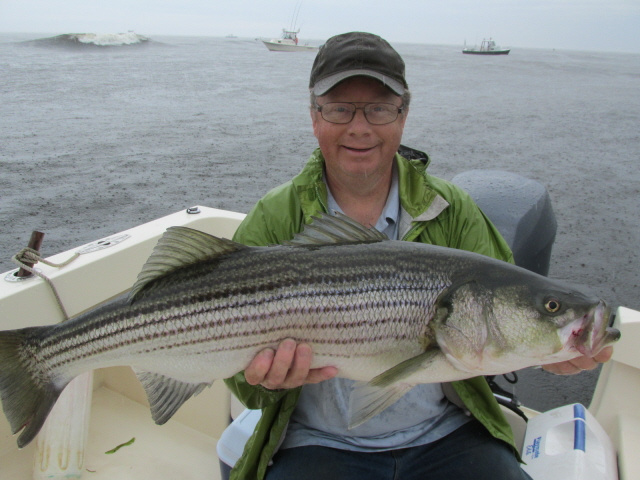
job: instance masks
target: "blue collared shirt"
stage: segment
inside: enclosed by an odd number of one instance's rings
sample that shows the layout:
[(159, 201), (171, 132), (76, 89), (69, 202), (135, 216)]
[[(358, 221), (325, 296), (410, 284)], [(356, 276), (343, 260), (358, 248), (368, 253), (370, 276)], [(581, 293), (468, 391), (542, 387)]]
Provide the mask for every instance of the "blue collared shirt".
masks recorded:
[[(375, 228), (386, 235), (389, 239), (398, 240), (398, 224), (400, 212), (399, 189), (399, 185), (397, 168), (394, 164), (391, 186), (385, 205), (377, 222)], [(328, 200), (328, 206), (329, 212), (333, 215), (337, 212), (344, 213), (336, 201), (327, 184)]]

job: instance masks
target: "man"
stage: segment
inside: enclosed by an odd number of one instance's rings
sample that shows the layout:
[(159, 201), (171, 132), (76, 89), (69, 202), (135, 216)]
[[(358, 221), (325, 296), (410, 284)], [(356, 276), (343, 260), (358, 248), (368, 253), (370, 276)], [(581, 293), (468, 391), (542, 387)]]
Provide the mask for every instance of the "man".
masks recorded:
[[(409, 110), (410, 97), (402, 59), (384, 39), (368, 33), (354, 32), (331, 37), (319, 51), (310, 74), (311, 120), (319, 146), (301, 173), (289, 182), (271, 191), (253, 208), (236, 233), (234, 240), (251, 245), (267, 245), (290, 240), (317, 212), (342, 212), (365, 226), (378, 229), (393, 239), (422, 242), (468, 250), (512, 262), (512, 254), (498, 232), (466, 194), (451, 184), (426, 174), (427, 156), (399, 145)], [(312, 353), (310, 346), (285, 339), (277, 349), (260, 352), (246, 370), (226, 382), (246, 407), (263, 409), (262, 418), (232, 474), (232, 478), (303, 479), (466, 479), (528, 479), (519, 465), (512, 434), (483, 377), (447, 384), (418, 385), (392, 406), (360, 426), (349, 431), (348, 397), (353, 382), (335, 377), (338, 372), (332, 367), (310, 369)], [(553, 372), (564, 373), (595, 367), (597, 360), (584, 358), (550, 367)], [(604, 352), (599, 360), (607, 360), (611, 352)]]

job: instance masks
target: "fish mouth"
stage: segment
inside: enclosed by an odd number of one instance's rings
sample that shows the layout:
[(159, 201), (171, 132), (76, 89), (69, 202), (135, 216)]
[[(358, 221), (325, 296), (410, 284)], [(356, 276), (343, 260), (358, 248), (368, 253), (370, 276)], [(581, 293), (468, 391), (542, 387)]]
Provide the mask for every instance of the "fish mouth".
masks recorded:
[(572, 327), (570, 341), (575, 349), (583, 355), (590, 357), (597, 355), (603, 348), (617, 341), (620, 337), (620, 331), (610, 326), (612, 318), (611, 310), (604, 301), (600, 301), (597, 305), (588, 312)]

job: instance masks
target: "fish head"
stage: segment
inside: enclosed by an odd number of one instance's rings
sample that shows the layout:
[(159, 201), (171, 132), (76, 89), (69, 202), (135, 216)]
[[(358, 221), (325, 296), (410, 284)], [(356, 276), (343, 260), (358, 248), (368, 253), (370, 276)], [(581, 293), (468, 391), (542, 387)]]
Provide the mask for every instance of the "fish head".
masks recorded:
[(450, 361), (458, 370), (485, 375), (500, 374), (532, 366), (559, 362), (584, 355), (591, 357), (620, 338), (620, 331), (609, 326), (611, 311), (604, 301), (582, 290), (517, 268), (509, 275), (504, 275), (500, 281), (490, 277), (485, 281), (475, 281), (462, 284), (447, 294), (439, 306), (435, 324), (432, 328), (439, 347)]

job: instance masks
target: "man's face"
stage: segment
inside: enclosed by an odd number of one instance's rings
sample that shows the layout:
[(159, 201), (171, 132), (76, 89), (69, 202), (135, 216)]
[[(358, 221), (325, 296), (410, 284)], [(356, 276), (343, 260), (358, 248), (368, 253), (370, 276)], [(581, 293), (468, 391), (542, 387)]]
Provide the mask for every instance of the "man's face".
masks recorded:
[[(387, 174), (391, 171), (394, 156), (400, 144), (407, 112), (403, 111), (394, 122), (383, 125), (372, 125), (366, 119), (362, 109), (358, 109), (352, 121), (346, 124), (334, 124), (323, 119), (320, 112), (312, 110), (311, 114), (314, 133), (326, 162), (327, 171), (340, 176), (346, 180), (348, 176), (362, 178)], [(353, 77), (340, 83), (326, 94), (317, 98), (317, 105), (323, 105), (330, 102), (343, 102), (356, 103), (360, 107), (364, 103), (391, 103), (401, 107), (401, 97), (394, 94), (377, 80), (367, 77)]]

